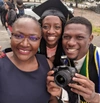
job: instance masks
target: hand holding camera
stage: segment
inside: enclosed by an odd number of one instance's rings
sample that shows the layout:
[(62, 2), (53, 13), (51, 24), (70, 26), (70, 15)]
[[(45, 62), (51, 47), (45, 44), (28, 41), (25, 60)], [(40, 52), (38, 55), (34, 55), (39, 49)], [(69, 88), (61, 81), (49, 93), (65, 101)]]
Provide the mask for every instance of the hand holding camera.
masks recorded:
[(76, 72), (77, 74), (77, 72), (76, 68), (68, 66), (67, 67), (66, 60), (66, 56), (63, 56), (61, 59), (63, 63), (63, 65), (59, 66), (55, 67), (57, 68), (52, 68), (54, 69), (48, 72), (47, 81), (47, 89), (48, 91), (51, 95), (60, 97), (62, 89), (61, 91), (61, 89), (70, 83), (73, 82), (72, 79), (74, 76)]
[(54, 70), (50, 70), (52, 71), (49, 71), (47, 75), (48, 75), (47, 78), (47, 90), (52, 96), (56, 96), (60, 97), (61, 93), (62, 89), (61, 91), (61, 87), (60, 87), (54, 82), (54, 78), (53, 73), (54, 75)]
[(76, 68), (65, 65), (60, 65), (62, 66), (58, 66), (55, 68), (54, 69), (55, 73), (54, 71), (54, 80), (57, 85), (61, 87), (64, 87), (70, 83), (75, 82), (71, 79), (75, 76), (75, 72), (76, 74), (77, 72)]
[[(72, 79), (75, 75), (76, 72), (77, 74), (77, 69), (75, 67), (69, 66), (68, 65), (66, 61), (67, 60), (67, 56), (61, 56), (61, 61), (63, 65), (58, 66), (55, 68), (52, 69), (55, 71), (54, 74), (54, 80), (57, 85), (61, 87), (64, 87), (70, 83), (74, 82), (73, 81)], [(72, 62), (73, 62), (73, 61), (72, 60)]]

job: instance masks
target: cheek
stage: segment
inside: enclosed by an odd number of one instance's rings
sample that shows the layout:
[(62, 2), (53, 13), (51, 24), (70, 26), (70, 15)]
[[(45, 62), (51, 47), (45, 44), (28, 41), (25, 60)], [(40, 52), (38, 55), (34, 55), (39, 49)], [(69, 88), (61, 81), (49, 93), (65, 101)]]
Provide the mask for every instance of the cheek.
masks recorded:
[(87, 50), (89, 48), (89, 44), (86, 40), (86, 43), (85, 41), (81, 44), (81, 48), (84, 50)]
[(33, 49), (37, 51), (40, 45), (40, 42), (36, 43), (35, 43), (31, 45)]
[(60, 31), (59, 30), (58, 35), (59, 38), (62, 37), (62, 32)]
[(87, 52), (89, 47), (89, 44), (86, 42), (82, 43), (80, 43), (80, 49), (79, 54), (80, 56), (84, 56)]
[(42, 36), (45, 37), (47, 33), (47, 31), (46, 30), (42, 30)]
[(62, 39), (62, 45), (64, 48), (67, 44), (67, 41), (66, 41)]
[(12, 48), (15, 48), (18, 43), (11, 39), (11, 42), (10, 43)]

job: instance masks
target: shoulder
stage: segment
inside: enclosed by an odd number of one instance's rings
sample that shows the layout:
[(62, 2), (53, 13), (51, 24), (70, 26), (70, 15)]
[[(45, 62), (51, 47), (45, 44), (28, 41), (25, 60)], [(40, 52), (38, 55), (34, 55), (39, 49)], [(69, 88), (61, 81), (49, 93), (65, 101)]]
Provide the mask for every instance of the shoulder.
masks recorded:
[(96, 47), (96, 55), (98, 55), (100, 59), (100, 48), (100, 47)]
[(37, 52), (36, 56), (37, 58), (41, 58), (44, 59), (42, 58), (46, 59), (46, 56), (42, 54), (38, 54)]
[(97, 47), (97, 51), (99, 51), (100, 53), (100, 47)]
[(16, 12), (13, 8), (12, 10), (11, 8), (10, 13), (16, 14)]

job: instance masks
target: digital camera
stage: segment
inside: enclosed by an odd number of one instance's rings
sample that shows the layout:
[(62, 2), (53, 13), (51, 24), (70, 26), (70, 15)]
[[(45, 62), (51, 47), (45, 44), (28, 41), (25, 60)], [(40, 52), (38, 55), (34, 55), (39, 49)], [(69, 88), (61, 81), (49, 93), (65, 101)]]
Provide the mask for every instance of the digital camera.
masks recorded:
[[(77, 69), (75, 67), (67, 66), (67, 64), (63, 64), (65, 65), (58, 66), (55, 68), (52, 69), (55, 71), (54, 74), (54, 80), (57, 85), (61, 87), (64, 87), (70, 83), (73, 82), (72, 79), (74, 76), (76, 72), (77, 74)], [(65, 61), (65, 58), (63, 58), (64, 60), (62, 61)]]

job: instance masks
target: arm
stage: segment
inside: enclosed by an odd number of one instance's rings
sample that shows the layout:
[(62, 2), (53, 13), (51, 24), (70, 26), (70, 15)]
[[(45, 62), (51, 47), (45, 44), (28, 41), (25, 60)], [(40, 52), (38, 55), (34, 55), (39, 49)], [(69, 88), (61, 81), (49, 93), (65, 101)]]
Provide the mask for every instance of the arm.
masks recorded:
[[(1, 51), (0, 52), (0, 58), (3, 58), (5, 55), (5, 53)], [(0, 51), (2, 47), (0, 45)]]
[[(59, 103), (56, 97), (54, 96), (49, 92), (51, 95), (50, 99), (48, 103)], [(53, 66), (52, 62), (48, 59), (47, 60), (50, 67), (51, 70), (53, 67)]]
[(78, 82), (76, 83), (70, 83), (69, 86), (70, 86), (72, 91), (82, 96), (86, 102), (93, 103), (100, 103), (100, 94), (95, 92), (95, 86), (93, 82), (86, 77), (82, 75), (76, 73), (75, 76), (74, 78), (73, 76), (73, 81)]
[(59, 100), (59, 97), (62, 101), (62, 103), (68, 103), (69, 99), (68, 97), (68, 93), (63, 89), (55, 84), (53, 75), (54, 71), (52, 70), (48, 72), (47, 81), (47, 89), (50, 94), (57, 97)]

